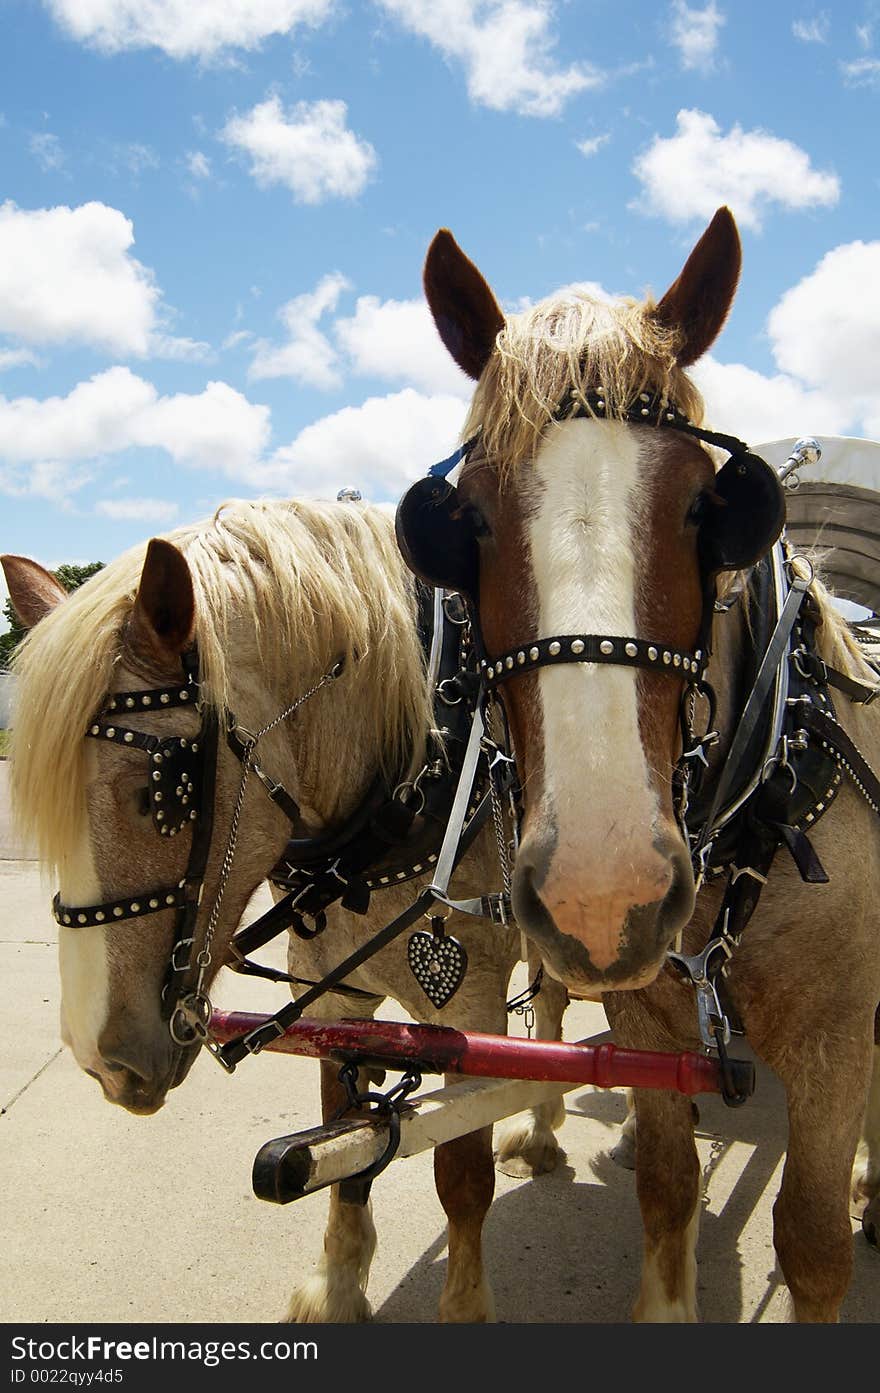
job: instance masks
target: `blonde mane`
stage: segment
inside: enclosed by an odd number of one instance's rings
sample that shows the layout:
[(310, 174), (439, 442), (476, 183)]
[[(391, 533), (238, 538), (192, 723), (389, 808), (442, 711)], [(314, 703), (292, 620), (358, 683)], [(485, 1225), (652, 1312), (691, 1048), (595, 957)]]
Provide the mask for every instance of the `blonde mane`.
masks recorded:
[(584, 287), (575, 286), (537, 304), (522, 314), (509, 316), (477, 388), (464, 429), (464, 439), (480, 431), (481, 444), (489, 460), (503, 475), (534, 457), (541, 435), (552, 425), (561, 400), (570, 392), (583, 394), (601, 385), (606, 406), (603, 418), (620, 418), (641, 392), (648, 391), (676, 404), (696, 425), (702, 422), (703, 402), (696, 388), (675, 360), (679, 334), (656, 319), (653, 300), (599, 300)]
[[(392, 775), (407, 763), (432, 722), (422, 650), (414, 621), (414, 585), (396, 547), (392, 518), (381, 509), (347, 503), (238, 501), (224, 505), (211, 520), (165, 534), (188, 558), (196, 599), (196, 634), (205, 698), (221, 711), (227, 706), (237, 657), (232, 637), (235, 623), (248, 620), (267, 685), (284, 694), (310, 684), (341, 653), (359, 668), (366, 726), (373, 733), (378, 764)], [(70, 855), (85, 815), (85, 731), (114, 685), (114, 669), (123, 654), (125, 626), (135, 599), (146, 548), (143, 543), (122, 555), (75, 592), (35, 627), (16, 654), (17, 692), (12, 744), (11, 786), (15, 815), (24, 834), (36, 840), (41, 858), (56, 868)]]

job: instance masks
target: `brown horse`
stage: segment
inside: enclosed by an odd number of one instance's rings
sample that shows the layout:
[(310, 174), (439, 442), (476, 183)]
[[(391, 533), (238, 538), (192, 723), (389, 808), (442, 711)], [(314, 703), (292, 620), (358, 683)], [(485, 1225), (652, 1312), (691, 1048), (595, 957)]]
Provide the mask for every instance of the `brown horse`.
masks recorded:
[[(706, 666), (718, 700), (708, 782), (721, 766), (738, 721), (752, 616), (729, 573), (750, 567), (772, 544), (782, 521), (766, 466), (741, 452), (721, 470), (690, 427), (701, 422), (702, 404), (685, 370), (711, 345), (729, 312), (740, 270), (740, 242), (730, 212), (720, 209), (671, 288), (659, 301), (600, 303), (575, 289), (506, 320), (482, 275), (444, 230), (435, 237), (425, 267), (426, 294), (441, 337), (459, 366), (479, 381), (465, 434), (473, 439), (455, 490), (429, 514), (420, 538), (405, 503), (400, 510), (402, 542), (417, 570), (449, 575), (475, 595), (489, 668), (506, 708), (523, 789), (523, 823), (513, 885), (514, 912), (554, 976), (576, 992), (601, 993), (619, 1042), (664, 1050), (699, 1046), (694, 991), (664, 959), (678, 934), (688, 955), (705, 946), (724, 892), (723, 877), (696, 891), (674, 778), (682, 750), (682, 690)], [(788, 1158), (774, 1212), (776, 1250), (800, 1320), (834, 1321), (850, 1280), (852, 1233), (847, 1207), (850, 1177), (871, 1078), (875, 1015), (880, 997), (880, 823), (867, 800), (845, 776), (834, 806), (809, 832), (829, 883), (805, 884), (789, 856), (781, 853), (726, 973), (726, 987), (756, 1052), (778, 1073), (788, 1091)], [(645, 1229), (644, 1266), (636, 1313), (643, 1320), (694, 1320), (700, 1178), (689, 1102), (675, 1094), (645, 1092), (637, 1097), (637, 1182)], [(878, 684), (817, 582), (811, 599), (820, 657), (870, 687)], [(838, 720), (875, 770), (880, 769), (880, 710), (835, 694)], [(880, 1108), (875, 1081), (865, 1129), (869, 1157), (859, 1183), (878, 1214)], [(732, 602), (712, 604), (725, 588)]]
[[(201, 720), (188, 695), (181, 660), (197, 643), (204, 708), (225, 718), (230, 709), (251, 732), (270, 726), (259, 747), (259, 763), (295, 797), (306, 832), (341, 825), (384, 769), (395, 780), (422, 766), (434, 713), (418, 629), (415, 587), (395, 545), (392, 520), (384, 509), (349, 503), (280, 502), (227, 504), (211, 521), (183, 529), (118, 558), (70, 597), (38, 563), (19, 557), (2, 558), (13, 604), (31, 631), (17, 657), (18, 695), (11, 780), (16, 811), (59, 881), (63, 913), (59, 929), (63, 1034), (83, 1069), (98, 1081), (107, 1099), (138, 1114), (153, 1114), (186, 1075), (197, 1049), (173, 1040), (161, 1000), (178, 914), (156, 887), (176, 887), (186, 874), (193, 840), (187, 802), (178, 836), (165, 835), (176, 788), (158, 806), (150, 791), (155, 764), (135, 735), (180, 742), (195, 761)], [(217, 757), (214, 816), (201, 905), (192, 930), (209, 989), (252, 892), (266, 878), (288, 841), (291, 823), (254, 777), (248, 784), (228, 876), (222, 877), (243, 767), (222, 739)], [(448, 926), (469, 953), (466, 979), (442, 1014), (432, 1007), (408, 969), (405, 938), (391, 944), (346, 979), (361, 998), (330, 994), (312, 1008), (311, 1015), (371, 1017), (389, 995), (418, 1019), (497, 1033), (506, 1031), (505, 999), (520, 935), (456, 914)], [(449, 1273), (440, 1306), (443, 1320), (489, 1319), (493, 1304), (482, 1266), (480, 1233), (494, 1191), (491, 1126), (436, 1148), (437, 1190), (449, 1218)], [(322, 1260), (293, 1296), (290, 1320), (352, 1321), (369, 1316), (366, 1285), (376, 1239), (369, 1206), (345, 1201), (334, 1186)], [(414, 901), (416, 890), (393, 886), (374, 895), (365, 918), (336, 908), (325, 933), (308, 944), (292, 938), (290, 972), (314, 981)], [(522, 1175), (550, 1168), (556, 1158), (552, 1104), (512, 1120), (497, 1141), (499, 1164)], [(484, 831), (455, 875), (452, 892), (477, 897), (500, 881), (494, 837)], [(558, 1037), (566, 996), (552, 983), (537, 1001), (537, 1033)], [(327, 1118), (346, 1100), (335, 1068), (322, 1065), (322, 1104)], [(177, 795), (199, 777), (185, 764)], [(293, 719), (275, 720), (295, 699), (304, 698)], [(342, 657), (342, 674), (318, 687)], [(99, 718), (117, 694), (117, 712)], [(219, 910), (209, 945), (211, 907)]]

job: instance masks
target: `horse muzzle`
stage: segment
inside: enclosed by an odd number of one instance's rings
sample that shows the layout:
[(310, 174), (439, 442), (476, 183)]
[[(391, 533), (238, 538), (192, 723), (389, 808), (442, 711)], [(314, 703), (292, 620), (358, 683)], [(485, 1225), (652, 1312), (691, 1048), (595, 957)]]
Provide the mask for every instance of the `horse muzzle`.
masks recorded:
[(683, 844), (671, 838), (657, 841), (648, 869), (633, 875), (618, 888), (585, 869), (578, 876), (554, 874), (553, 860), (537, 840), (526, 837), (520, 849), (513, 880), (512, 903), (516, 921), (540, 951), (551, 974), (574, 991), (634, 990), (649, 985), (661, 970), (669, 945), (693, 913), (695, 894), (691, 865)]

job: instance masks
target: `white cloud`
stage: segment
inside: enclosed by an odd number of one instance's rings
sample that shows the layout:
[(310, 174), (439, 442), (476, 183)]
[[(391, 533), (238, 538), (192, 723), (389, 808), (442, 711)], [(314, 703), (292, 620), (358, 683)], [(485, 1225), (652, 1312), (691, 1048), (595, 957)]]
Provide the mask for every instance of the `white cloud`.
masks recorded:
[(778, 372), (767, 377), (740, 364), (722, 364), (712, 357), (706, 357), (694, 368), (694, 375), (707, 400), (711, 420), (720, 427), (756, 441), (789, 435), (836, 434), (860, 430), (871, 439), (880, 435), (880, 382), (875, 369), (880, 357), (880, 241), (847, 243), (830, 251), (809, 274), (783, 295), (768, 317), (767, 333)]
[(345, 277), (336, 272), (322, 278), (315, 290), (293, 298), (278, 313), (288, 331), (287, 341), (280, 345), (273, 345), (264, 340), (257, 341), (253, 348), (254, 355), (248, 373), (250, 379), (290, 377), (297, 381), (323, 389), (340, 385), (337, 351), (317, 326), (324, 313), (335, 310), (340, 294), (350, 286)]
[(668, 138), (656, 136), (651, 144), (637, 159), (632, 170), (643, 186), (642, 210), (680, 223), (711, 216), (720, 204), (729, 204), (742, 225), (758, 230), (764, 209), (772, 202), (793, 209), (836, 205), (840, 195), (840, 181), (834, 173), (813, 169), (808, 154), (794, 143), (760, 130), (745, 131), (737, 124), (725, 136), (712, 116), (695, 109), (678, 112), (676, 134)]
[(126, 521), (171, 523), (178, 514), (178, 504), (174, 501), (151, 498), (126, 498), (124, 499), (101, 499), (96, 502), (94, 510), (96, 514), (107, 517), (115, 521)]
[(600, 86), (605, 76), (591, 64), (582, 62), (559, 68), (554, 52), (555, 38), (551, 28), (554, 6), (546, 0), (413, 0), (378, 0), (379, 4), (409, 30), (428, 40), (448, 59), (463, 63), (471, 100), (498, 111), (512, 110), (531, 116), (556, 116), (570, 98), (582, 91)]
[(848, 62), (844, 62), (840, 65), (846, 84), (850, 86), (867, 86), (880, 85), (880, 59), (867, 57)]
[(6, 349), (0, 348), (0, 371), (21, 366), (35, 366), (39, 363), (36, 355), (29, 350), (23, 349)]
[(209, 158), (201, 151), (187, 152), (186, 165), (189, 174), (193, 179), (205, 180), (211, 177), (211, 166)]
[(304, 428), (290, 445), (282, 447), (250, 475), (255, 485), (286, 493), (333, 497), (342, 486), (358, 487), (370, 501), (396, 500), (411, 481), (425, 473), (430, 464), (454, 450), (466, 410), (460, 397), (445, 395), (426, 396), (409, 388), (386, 397), (370, 398), (358, 407), (347, 407)]
[(29, 148), (44, 172), (51, 172), (61, 169), (65, 162), (65, 156), (59, 138), (50, 132), (32, 134), (29, 139)]
[(688, 6), (684, 0), (673, 0), (671, 22), (671, 42), (678, 48), (682, 67), (687, 70), (697, 70), (707, 74), (714, 69), (721, 28), (727, 22), (713, 0), (702, 9)]
[(154, 46), (176, 59), (197, 58), (209, 61), (234, 48), (254, 49), (270, 35), (290, 33), (298, 24), (319, 25), (334, 9), (334, 0), (147, 0), (145, 0), (43, 0), (59, 24), (74, 38), (107, 53)]
[(610, 140), (610, 135), (606, 133), (595, 137), (587, 138), (575, 142), (577, 149), (587, 158), (591, 157)]
[(782, 373), (766, 375), (738, 363), (725, 364), (708, 354), (692, 370), (692, 375), (705, 399), (708, 419), (714, 428), (744, 438), (750, 443), (794, 435), (839, 434), (854, 420), (847, 404), (835, 399), (832, 394), (813, 391), (793, 377)]
[(470, 399), (474, 384), (456, 366), (441, 341), (425, 301), (381, 301), (375, 296), (361, 296), (357, 301), (354, 316), (336, 320), (336, 336), (349, 357), (355, 373), (411, 384), (430, 393), (450, 393)]
[(868, 242), (857, 241), (836, 247), (822, 258), (813, 272), (786, 293), (768, 317), (768, 330), (779, 366), (812, 385), (855, 400), (873, 401), (880, 412), (880, 271), (880, 241)]
[(291, 190), (297, 202), (316, 204), (332, 197), (354, 197), (362, 191), (378, 165), (374, 148), (346, 127), (347, 106), (341, 99), (299, 103), (286, 113), (279, 98), (274, 95), (244, 115), (231, 117), (221, 132), (224, 141), (250, 155), (252, 175), (260, 185), (282, 184)]
[(161, 296), (152, 272), (129, 254), (134, 240), (132, 223), (120, 211), (96, 201), (73, 208), (61, 205), (50, 209), (22, 210), (10, 201), (0, 205), (0, 331), (25, 343), (43, 345), (77, 342), (122, 354), (194, 357), (203, 355), (207, 347), (163, 332)]
[(873, 29), (871, 23), (866, 23), (861, 25), (857, 25), (855, 29), (857, 39), (860, 45), (863, 49), (867, 49), (871, 47), (873, 36)]
[(215, 469), (241, 477), (265, 451), (269, 435), (269, 409), (253, 403), (223, 382), (209, 382), (202, 393), (161, 397), (152, 384), (119, 365), (80, 383), (65, 397), (7, 399), (0, 395), (0, 457), (4, 462), (0, 484), (7, 492), (32, 492), (34, 479), (49, 472), (59, 490), (67, 492), (86, 481), (69, 467), (136, 447), (162, 449), (183, 466)]
[(796, 20), (792, 22), (792, 32), (795, 38), (803, 42), (827, 43), (830, 31), (830, 16), (825, 10), (810, 19)]

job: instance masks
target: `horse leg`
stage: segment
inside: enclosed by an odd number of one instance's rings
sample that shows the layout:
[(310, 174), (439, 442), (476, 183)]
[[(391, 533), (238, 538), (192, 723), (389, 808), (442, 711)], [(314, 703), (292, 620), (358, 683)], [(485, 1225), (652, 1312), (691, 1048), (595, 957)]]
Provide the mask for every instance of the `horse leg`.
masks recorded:
[[(700, 1167), (694, 1139), (694, 1112), (689, 1098), (671, 1091), (633, 1090), (635, 1109), (624, 1125), (635, 1137), (636, 1185), (645, 1234), (640, 1292), (633, 1310), (634, 1319), (641, 1322), (693, 1322), (698, 1319), (696, 1305), (696, 1249), (700, 1211)], [(658, 991), (675, 1006), (675, 984), (659, 982), (650, 996), (641, 992), (607, 993), (603, 1002), (617, 1043), (630, 1048), (671, 1049), (677, 1045), (652, 1005)]]
[(636, 1182), (644, 1229), (644, 1249), (640, 1293), (633, 1311), (634, 1319), (641, 1322), (693, 1322), (698, 1319), (696, 1304), (696, 1250), (700, 1209), (700, 1169), (693, 1135), (693, 1115), (689, 1099), (675, 1093), (639, 1090), (635, 1091), (636, 1140)]
[[(837, 1321), (839, 1308), (849, 1284), (852, 1265), (852, 1233), (849, 1206), (851, 1178), (870, 1070), (869, 1040), (859, 1046), (860, 1023), (835, 1022), (835, 1044), (821, 1037), (815, 1050), (785, 1053), (780, 1060), (769, 1059), (786, 1086), (788, 1099), (789, 1139), (781, 1187), (774, 1208), (774, 1243), (798, 1321), (830, 1323)], [(841, 1047), (842, 1040), (853, 1042), (848, 1052)]]
[[(529, 1178), (552, 1171), (557, 1164), (561, 1150), (554, 1131), (563, 1125), (565, 1117), (564, 1098), (560, 1095), (505, 1120), (496, 1128), (495, 1163), (502, 1173), (517, 1178)], [(568, 1002), (568, 993), (563, 985), (545, 973), (534, 1005), (536, 1038), (560, 1041), (562, 1034), (562, 1018)], [(529, 955), (529, 979), (534, 982), (540, 964), (540, 958)]]
[(869, 1242), (880, 1248), (880, 1007), (875, 1023), (875, 1043), (873, 1055), (873, 1067), (862, 1131), (852, 1178), (852, 1197), (857, 1204), (864, 1205), (861, 1218), (864, 1233)]
[(619, 1138), (609, 1154), (618, 1166), (633, 1171), (636, 1167), (636, 1111), (634, 1090), (626, 1089), (626, 1100), (627, 1112), (624, 1121), (621, 1125)]
[[(366, 1289), (370, 1265), (376, 1246), (376, 1234), (369, 1200), (364, 1205), (341, 1200), (338, 1184), (331, 1187), (328, 1221), (324, 1237), (324, 1252), (316, 1269), (293, 1294), (286, 1319), (298, 1323), (351, 1323), (369, 1320), (371, 1314)], [(323, 1060), (320, 1065), (322, 1114), (325, 1122), (346, 1103), (345, 1091), (338, 1078), (338, 1066)], [(358, 1088), (362, 1086), (365, 1071), (360, 1071)]]
[[(487, 1322), (494, 1319), (494, 1304), (483, 1266), (482, 1251), (482, 1226), (493, 1199), (495, 1183), (492, 1148), (492, 1127), (488, 1126), (436, 1147), (434, 1154), (434, 1170), (437, 1193), (448, 1219), (448, 1258), (446, 1283), (440, 1300), (440, 1320), (446, 1322)], [(456, 1082), (455, 1078), (447, 1076), (447, 1085)]]

